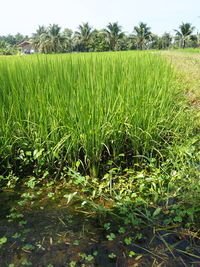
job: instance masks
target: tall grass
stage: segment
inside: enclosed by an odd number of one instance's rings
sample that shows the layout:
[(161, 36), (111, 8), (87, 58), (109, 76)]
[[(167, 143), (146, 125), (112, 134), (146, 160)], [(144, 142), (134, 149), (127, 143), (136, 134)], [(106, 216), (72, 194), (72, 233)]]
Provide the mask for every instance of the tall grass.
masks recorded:
[(125, 153), (149, 155), (154, 150), (160, 150), (161, 145), (175, 135), (179, 134), (185, 130), (183, 126), (183, 113), (180, 112), (179, 101), (181, 94), (177, 86), (173, 70), (166, 60), (155, 54), (135, 52), (123, 52), (119, 53), (106, 53), (55, 55), (36, 55), (24, 57), (17, 56), (8, 58), (2, 57), (0, 61), (0, 112), (1, 116), (0, 125), (0, 155), (2, 159), (10, 158), (19, 150), (32, 151), (43, 148), (47, 151), (50, 163), (54, 158), (64, 157), (71, 164), (81, 158), (90, 168), (98, 166), (103, 154), (107, 154), (114, 158), (121, 153)]

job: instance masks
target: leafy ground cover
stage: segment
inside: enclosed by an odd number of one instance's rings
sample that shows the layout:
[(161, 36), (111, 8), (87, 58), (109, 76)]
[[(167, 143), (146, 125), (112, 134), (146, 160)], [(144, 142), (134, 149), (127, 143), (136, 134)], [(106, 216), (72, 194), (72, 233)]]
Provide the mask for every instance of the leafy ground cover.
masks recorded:
[[(54, 181), (43, 180), (42, 187), (31, 177), (27, 181), (22, 191), (17, 194), (8, 192), (1, 196), (2, 202), (7, 200), (4, 212), (1, 217), (0, 230), (2, 234), (1, 262), (2, 266), (12, 264), (16, 266), (85, 266), (143, 266), (179, 266), (183, 264), (187, 266), (198, 266), (200, 257), (199, 226), (199, 166), (194, 156), (198, 151), (191, 149), (191, 155), (182, 159), (188, 162), (183, 169), (178, 171), (171, 161), (167, 163), (174, 166), (169, 174), (169, 166), (164, 166), (160, 169), (155, 168), (154, 163), (149, 166), (149, 170), (137, 171), (129, 169), (123, 171), (119, 168), (113, 168), (99, 181), (71, 170), (67, 175), (63, 173), (63, 178), (58, 184)], [(185, 150), (189, 154), (190, 145)], [(193, 156), (194, 164), (190, 163)]]
[[(200, 266), (200, 238), (199, 234), (200, 200), (200, 164), (198, 94), (199, 85), (198, 72), (199, 64), (196, 55), (189, 55), (171, 52), (162, 53), (163, 59), (153, 55), (144, 53), (134, 54), (129, 63), (136, 57), (138, 66), (143, 64), (137, 72), (140, 86), (144, 85), (148, 76), (152, 73), (153, 84), (148, 81), (148, 90), (152, 86), (161, 90), (172, 93), (164, 103), (158, 97), (157, 110), (162, 113), (164, 105), (168, 105), (166, 121), (156, 113), (152, 112), (150, 116), (158, 127), (161, 118), (163, 125), (172, 119), (175, 109), (177, 121), (162, 128), (165, 133), (173, 130), (169, 139), (163, 138), (156, 139), (158, 132), (155, 133), (154, 141), (157, 140), (156, 153), (146, 148), (149, 144), (141, 151), (138, 145), (138, 153), (129, 154), (126, 150), (120, 150), (104, 158), (98, 171), (88, 171), (80, 158), (75, 158), (74, 164), (67, 164), (61, 157), (58, 164), (53, 164), (54, 168), (44, 168), (47, 161), (53, 163), (43, 147), (39, 149), (33, 145), (33, 148), (24, 149), (20, 148), (13, 161), (7, 156), (7, 168), (2, 167), (0, 200), (1, 208), (0, 235), (0, 266), (49, 266), (161, 266)], [(20, 138), (21, 130), (14, 135), (15, 140), (30, 140), (24, 135)], [(7, 136), (11, 136), (7, 143), (13, 138), (11, 126), (7, 130)], [(141, 104), (138, 103), (138, 117), (146, 110), (140, 108)], [(153, 76), (159, 67), (157, 63), (161, 64), (161, 71), (158, 76)], [(17, 77), (15, 82), (9, 85), (12, 93), (17, 83)], [(158, 78), (163, 75), (164, 70), (165, 84), (159, 82)], [(166, 58), (174, 63), (175, 70), (166, 62)], [(142, 134), (143, 141), (148, 143), (153, 138), (147, 139)], [(14, 112), (10, 118), (19, 118)], [(128, 125), (125, 133), (130, 136)], [(12, 167), (18, 163), (21, 169)], [(8, 146), (9, 156), (13, 150)], [(128, 143), (131, 152), (133, 143)], [(149, 103), (149, 109), (153, 102), (153, 97)], [(148, 129), (154, 129), (147, 122)], [(48, 139), (48, 146), (51, 147), (51, 143)], [(34, 164), (34, 168), (26, 169)], [(28, 174), (23, 176), (25, 169)], [(143, 63), (138, 61), (145, 58)], [(145, 117), (143, 113), (141, 123)], [(167, 114), (170, 108), (172, 113)], [(152, 64), (158, 67), (154, 69)], [(118, 101), (115, 108), (119, 106)], [(151, 111), (147, 109), (148, 115)]]

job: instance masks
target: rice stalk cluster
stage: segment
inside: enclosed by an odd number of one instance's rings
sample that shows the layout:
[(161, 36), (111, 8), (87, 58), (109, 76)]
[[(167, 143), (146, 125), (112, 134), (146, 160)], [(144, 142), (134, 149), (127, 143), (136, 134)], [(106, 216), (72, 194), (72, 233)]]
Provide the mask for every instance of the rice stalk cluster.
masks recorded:
[(98, 53), (51, 55), (42, 55), (1, 57), (0, 64), (0, 158), (9, 160), (19, 150), (31, 151), (43, 149), (48, 152), (49, 161), (64, 157), (70, 166), (79, 159), (85, 161), (91, 168), (98, 165), (105, 153), (114, 159), (121, 153), (148, 155), (154, 151), (158, 151), (174, 136), (185, 133), (184, 120), (182, 109), (180, 105), (181, 93), (176, 81), (173, 68), (165, 59), (158, 55), (142, 52), (118, 52), (114, 53)]

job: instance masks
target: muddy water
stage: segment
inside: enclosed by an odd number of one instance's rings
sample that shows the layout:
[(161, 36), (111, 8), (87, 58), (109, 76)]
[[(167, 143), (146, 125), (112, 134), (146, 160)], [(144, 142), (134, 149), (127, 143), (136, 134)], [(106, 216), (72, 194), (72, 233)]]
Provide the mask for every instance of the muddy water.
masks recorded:
[[(76, 210), (78, 203), (74, 202), (71, 206), (67, 205), (61, 201), (55, 200), (52, 201), (45, 198), (40, 198), (36, 201), (32, 201), (22, 207), (17, 204), (20, 199), (20, 194), (15, 192), (0, 192), (1, 219), (0, 224), (0, 237), (6, 237), (7, 241), (0, 250), (0, 267), (9, 266), (9, 264), (14, 264), (14, 266), (56, 266), (80, 266), (101, 266), (116, 266), (116, 261), (114, 262), (108, 258), (109, 248), (113, 246), (102, 236), (102, 229), (99, 224), (98, 219), (91, 218)], [(120, 266), (124, 266), (124, 260), (118, 259)], [(17, 209), (12, 212), (9, 209), (17, 206)], [(16, 218), (7, 218), (10, 213)], [(82, 255), (84, 253), (90, 257), (86, 258)]]
[[(8, 266), (15, 267), (27, 266), (42, 267), (83, 266), (118, 267), (133, 266), (157, 266), (160, 264), (163, 266), (200, 266), (200, 252), (195, 249), (188, 251), (188, 255), (179, 251), (186, 251), (190, 244), (190, 240), (186, 238), (180, 239), (180, 236), (171, 231), (161, 230), (155, 234), (152, 229), (144, 229), (143, 234), (144, 238), (128, 245), (123, 242), (124, 236), (117, 235), (114, 239), (109, 241), (106, 237), (107, 233), (102, 226), (105, 219), (101, 216), (83, 212), (78, 201), (75, 201), (69, 206), (64, 199), (59, 197), (54, 199), (48, 198), (43, 195), (33, 198), (22, 205), (20, 202), (20, 197), (21, 193), (17, 192), (8, 191), (0, 193), (0, 205), (1, 209), (0, 222), (0, 237), (6, 237), (7, 241), (0, 249), (0, 267)], [(129, 256), (130, 250), (135, 252), (134, 258)], [(17, 208), (11, 212), (10, 209), (14, 207)], [(197, 257), (190, 256), (193, 252)], [(5, 217), (10, 214), (12, 217)], [(176, 248), (176, 250), (172, 249), (172, 246)]]

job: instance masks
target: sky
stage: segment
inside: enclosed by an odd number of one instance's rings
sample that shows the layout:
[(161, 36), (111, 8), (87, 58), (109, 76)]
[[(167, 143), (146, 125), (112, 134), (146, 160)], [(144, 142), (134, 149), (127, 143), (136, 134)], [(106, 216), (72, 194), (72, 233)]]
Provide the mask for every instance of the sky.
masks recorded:
[(1, 5), (0, 24), (0, 35), (15, 34), (19, 32), (25, 35), (30, 35), (35, 32), (39, 25), (47, 25), (55, 23), (60, 25), (62, 29), (69, 28), (73, 30), (77, 29), (78, 25), (84, 22), (89, 22), (89, 24), (95, 28), (100, 29), (104, 28), (109, 22), (117, 22), (123, 27), (123, 31), (130, 33), (132, 32), (134, 27), (141, 21), (146, 23), (151, 27), (151, 31), (156, 34), (161, 34), (165, 32), (173, 33), (173, 29), (177, 29), (182, 22), (189, 22), (193, 24), (199, 32), (200, 30), (200, 0), (35, 0), (31, 1), (25, 0), (0, 0)]

